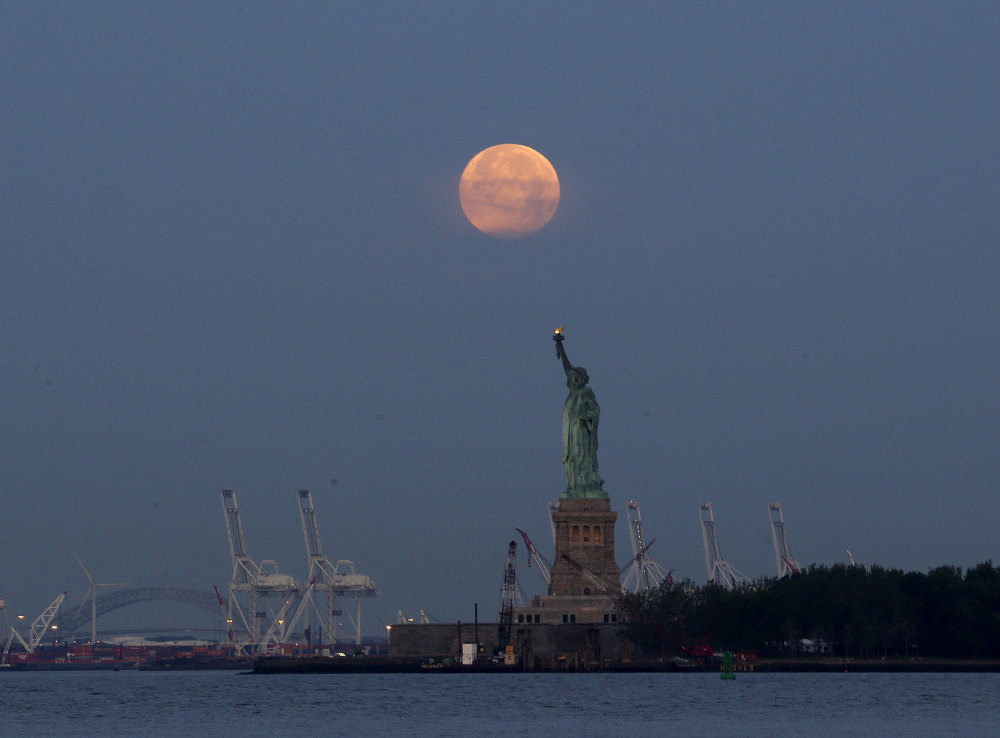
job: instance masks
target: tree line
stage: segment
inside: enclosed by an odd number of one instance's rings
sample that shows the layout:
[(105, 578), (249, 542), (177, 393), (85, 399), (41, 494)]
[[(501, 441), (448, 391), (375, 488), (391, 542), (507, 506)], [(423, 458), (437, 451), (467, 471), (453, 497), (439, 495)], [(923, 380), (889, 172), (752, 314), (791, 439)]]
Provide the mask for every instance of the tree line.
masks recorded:
[(755, 651), (762, 656), (784, 657), (812, 654), (864, 659), (888, 657), (1000, 658), (1000, 569), (987, 560), (963, 572), (956, 566), (941, 566), (925, 573), (871, 566), (812, 566), (795, 575), (779, 579), (760, 579), (746, 586), (730, 590), (713, 583), (697, 587), (692, 581), (666, 582), (656, 589), (623, 594), (620, 603), (623, 622), (622, 635), (632, 641), (640, 655), (668, 657), (690, 655), (693, 647), (710, 645), (713, 650)]

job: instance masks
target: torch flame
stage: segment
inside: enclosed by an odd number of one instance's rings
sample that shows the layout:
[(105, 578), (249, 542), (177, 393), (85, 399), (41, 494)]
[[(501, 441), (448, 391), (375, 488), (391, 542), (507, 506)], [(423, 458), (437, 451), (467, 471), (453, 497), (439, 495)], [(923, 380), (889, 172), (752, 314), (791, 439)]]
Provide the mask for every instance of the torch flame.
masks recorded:
[(565, 329), (565, 327), (563, 326), (559, 326), (554, 329), (554, 334), (557, 335), (562, 335)]

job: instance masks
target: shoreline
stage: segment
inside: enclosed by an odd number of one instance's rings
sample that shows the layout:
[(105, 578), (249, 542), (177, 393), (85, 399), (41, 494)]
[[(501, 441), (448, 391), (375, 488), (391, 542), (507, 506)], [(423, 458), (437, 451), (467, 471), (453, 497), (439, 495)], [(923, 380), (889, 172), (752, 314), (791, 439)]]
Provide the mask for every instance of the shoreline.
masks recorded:
[[(590, 665), (580, 669), (558, 668), (524, 668), (519, 665), (487, 664), (465, 665), (415, 658), (369, 657), (331, 659), (327, 658), (295, 659), (270, 657), (255, 659), (252, 674), (325, 673), (436, 673), (440, 674), (507, 673), (720, 673), (721, 664), (704, 664), (679, 665), (671, 661), (638, 661), (601, 665)], [(915, 658), (907, 659), (830, 659), (760, 659), (736, 670), (739, 675), (756, 673), (852, 673), (1000, 673), (1000, 660)]]
[(992, 659), (958, 659), (913, 657), (915, 658), (846, 659), (840, 658), (812, 659), (758, 659), (753, 670), (772, 673), (779, 672), (799, 673), (808, 672), (838, 672), (901, 673), (909, 672), (942, 673), (1000, 673), (1000, 660)]
[[(432, 673), (442, 674), (505, 673), (720, 673), (721, 664), (679, 664), (672, 661), (633, 661), (601, 665), (591, 664), (578, 669), (564, 668), (524, 668), (520, 666), (489, 663), (466, 665), (435, 659), (409, 657), (368, 656), (342, 658), (318, 657), (302, 658), (274, 657), (200, 660), (194, 659), (159, 660), (147, 663), (121, 662), (49, 662), (18, 664), (0, 670), (0, 674), (49, 671), (176, 671), (199, 670), (238, 671), (244, 674), (303, 674)], [(859, 659), (828, 658), (788, 659), (764, 658), (742, 664), (736, 671), (737, 675), (788, 673), (1000, 673), (1000, 659), (949, 659), (943, 658)]]

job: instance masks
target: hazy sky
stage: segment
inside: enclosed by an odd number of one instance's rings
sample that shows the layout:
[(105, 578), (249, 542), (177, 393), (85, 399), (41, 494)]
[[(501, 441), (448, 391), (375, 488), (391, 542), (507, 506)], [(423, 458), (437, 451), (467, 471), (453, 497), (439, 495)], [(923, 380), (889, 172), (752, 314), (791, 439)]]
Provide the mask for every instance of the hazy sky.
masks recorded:
[[(750, 577), (776, 573), (766, 504), (781, 501), (793, 555), (803, 564), (856, 560), (911, 570), (996, 559), (1000, 513), (1000, 347), (1000, 5), (994, 2), (514, 3), (127, 3), (0, 2), (0, 593), (12, 611), (36, 615), (63, 589), (75, 605), (88, 587), (72, 554), (79, 554), (98, 581), (224, 589), (232, 573), (220, 489), (236, 489), (250, 553), (303, 580), (307, 570), (295, 490), (311, 489), (326, 555), (352, 561), (381, 588), (365, 610), (369, 632), (421, 608), (442, 621), (495, 615), (507, 543), (521, 526), (552, 557), (547, 505), (565, 488), (559, 435), (566, 380), (550, 339), (553, 326), (566, 324), (568, 356), (587, 369), (602, 409), (599, 464), (618, 519), (618, 561), (630, 559), (624, 502), (639, 501), (653, 558), (680, 577), (707, 578), (697, 503), (711, 501), (724, 558)], [(508, 141), (543, 152), (559, 173), (563, 199), (550, 225), (524, 240), (501, 240), (476, 232), (460, 210), (457, 181), (468, 160), (483, 148)], [(525, 568), (521, 591), (542, 594), (541, 578)]]

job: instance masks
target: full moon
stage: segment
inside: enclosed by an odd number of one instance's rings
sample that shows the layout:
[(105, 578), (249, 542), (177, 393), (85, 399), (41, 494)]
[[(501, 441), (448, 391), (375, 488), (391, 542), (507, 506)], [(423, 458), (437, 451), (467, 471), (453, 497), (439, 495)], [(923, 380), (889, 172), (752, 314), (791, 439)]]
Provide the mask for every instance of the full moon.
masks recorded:
[(483, 150), (470, 160), (463, 173), (459, 185), (459, 195), (462, 208), (469, 221), (479, 230), (490, 235), (512, 239), (529, 235), (539, 230), (549, 222), (556, 210), (560, 197), (560, 185), (555, 169), (542, 154), (526, 146), (515, 144), (500, 144)]

